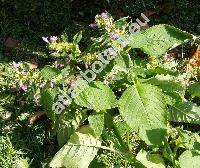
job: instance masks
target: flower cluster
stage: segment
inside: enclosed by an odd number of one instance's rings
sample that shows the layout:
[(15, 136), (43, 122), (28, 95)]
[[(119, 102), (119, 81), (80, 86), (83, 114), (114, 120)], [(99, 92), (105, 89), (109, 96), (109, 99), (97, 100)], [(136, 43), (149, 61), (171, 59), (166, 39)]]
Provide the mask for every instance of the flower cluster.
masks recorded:
[(95, 23), (94, 23), (88, 26), (95, 28), (94, 27), (98, 26), (97, 27), (102, 29), (105, 30), (105, 34), (98, 39), (98, 42), (102, 41), (108, 41), (107, 45), (114, 46), (112, 45), (116, 46), (117, 50), (123, 50), (124, 46), (128, 45), (127, 44), (121, 45), (123, 44), (119, 41), (127, 41), (126, 38), (125, 38), (128, 33), (128, 27), (129, 23), (127, 22), (127, 18), (124, 18), (120, 20), (114, 21), (114, 19), (106, 12), (104, 12), (99, 15), (96, 15), (95, 19)]
[(113, 18), (110, 16), (109, 15), (107, 12), (104, 12), (99, 15), (96, 15), (95, 19), (95, 23), (100, 27), (107, 27), (111, 26), (113, 22)]
[(81, 52), (80, 53), (79, 46), (77, 44), (73, 43), (71, 43), (59, 40), (58, 37), (54, 36), (49, 36), (51, 37), (42, 37), (43, 40), (47, 43), (48, 43), (48, 48), (51, 56), (53, 56), (58, 58), (62, 57), (60, 58), (66, 58), (66, 62), (71, 62), (69, 61), (74, 60), (79, 57)]
[(29, 93), (38, 105), (40, 104), (40, 92), (43, 87), (47, 83), (39, 77), (39, 71), (35, 70), (34, 72), (29, 65), (29, 63), (17, 62), (13, 61), (11, 66), (13, 66), (15, 70), (14, 73), (13, 87), (17, 87), (16, 88), (23, 93), (25, 93), (29, 92)]
[(59, 83), (63, 78), (64, 77), (60, 74), (61, 75), (56, 76), (50, 80), (50, 84), (49, 82), (51, 88), (54, 88), (56, 84), (60, 84)]
[(42, 37), (43, 41), (47, 43), (57, 43), (55, 42), (59, 39), (55, 36), (52, 36), (48, 37)]

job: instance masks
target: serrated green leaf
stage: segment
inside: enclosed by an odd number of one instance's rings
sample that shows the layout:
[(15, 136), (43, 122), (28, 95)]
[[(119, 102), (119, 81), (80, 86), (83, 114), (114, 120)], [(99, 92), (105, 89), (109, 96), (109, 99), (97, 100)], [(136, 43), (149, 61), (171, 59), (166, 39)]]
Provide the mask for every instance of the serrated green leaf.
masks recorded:
[(178, 76), (179, 74), (179, 72), (175, 70), (171, 69), (169, 69), (171, 70), (160, 67), (155, 67), (157, 68), (150, 69), (146, 69), (145, 74), (146, 72), (146, 75), (150, 76), (161, 75), (161, 74), (165, 75)]
[[(131, 59), (129, 54), (126, 52), (119, 52), (121, 53), (117, 53), (116, 58), (110, 61), (108, 65), (106, 65), (104, 69), (97, 75), (100, 77), (105, 76), (109, 76), (114, 74), (116, 78), (120, 73), (127, 73), (129, 68), (133, 66), (133, 63)], [(122, 76), (124, 76), (123, 74)], [(117, 78), (116, 80), (118, 80)]]
[(136, 34), (131, 35), (129, 41), (131, 47), (134, 48), (139, 48), (146, 53), (152, 56), (157, 56), (165, 54), (168, 50), (177, 46), (184, 43), (186, 40), (191, 39), (192, 39), (192, 35), (186, 32), (180, 30), (174, 27), (169, 25), (161, 24), (162, 25), (157, 25), (150, 28), (144, 31), (142, 31)]
[(178, 128), (178, 134), (179, 136), (177, 141), (179, 142), (179, 147), (185, 148), (185, 149), (197, 152), (199, 155), (200, 153), (200, 135), (199, 137), (198, 133), (194, 133), (190, 131), (184, 130), (180, 128)]
[(168, 117), (170, 121), (179, 122), (192, 123), (196, 124), (200, 124), (200, 107), (199, 107), (194, 104), (190, 102), (178, 102), (172, 106), (170, 106), (169, 111), (169, 117)]
[(59, 74), (61, 72), (59, 70), (48, 65), (44, 67), (41, 71), (41, 75), (44, 79), (45, 80), (50, 80)]
[(170, 92), (179, 92), (184, 91), (184, 89), (181, 84), (172, 79), (168, 79), (164, 77), (166, 76), (161, 75), (157, 75), (157, 76), (143, 81), (146, 83), (151, 84), (156, 86), (160, 88), (161, 89), (163, 90), (161, 91)]
[(138, 160), (147, 168), (165, 168), (165, 164), (163, 158), (162, 159), (161, 155), (157, 154), (152, 154), (145, 152), (147, 151), (142, 150), (137, 154), (136, 159)]
[(165, 92), (164, 95), (165, 101), (167, 104), (168, 105), (172, 106), (178, 102), (178, 101), (181, 102), (183, 101), (183, 96), (181, 94), (174, 92)]
[(60, 115), (58, 121), (57, 138), (59, 146), (60, 147), (61, 147), (65, 144), (66, 144), (70, 137), (82, 123), (86, 118), (87, 117), (83, 112), (78, 109), (70, 111), (66, 111), (61, 114)]
[(131, 59), (129, 54), (125, 52), (120, 52), (122, 53), (119, 53), (114, 61), (114, 65), (115, 64), (113, 68), (114, 70), (115, 68), (116, 67), (120, 67), (120, 69), (125, 71), (132, 67), (133, 65), (133, 63)]
[(101, 82), (94, 82), (89, 84), (88, 84), (80, 94), (76, 97), (75, 98), (75, 103), (78, 105), (86, 107), (90, 109), (94, 109), (96, 111), (101, 111), (115, 107), (116, 103), (116, 98), (112, 90), (107, 86), (106, 86)]
[(118, 116), (114, 117), (113, 120), (116, 127), (120, 134), (120, 135), (124, 135), (128, 133), (132, 133), (133, 131), (122, 118), (119, 114)]
[(41, 102), (43, 107), (44, 107), (48, 117), (53, 121), (55, 121), (55, 112), (52, 111), (52, 107), (54, 102), (54, 100), (57, 94), (57, 89), (52, 89), (51, 88), (44, 90), (41, 94)]
[(200, 157), (200, 155), (198, 155), (195, 153), (188, 150), (184, 152), (183, 153), (179, 158), (180, 166), (182, 168), (199, 168), (200, 166), (200, 161), (199, 163)]
[(98, 138), (100, 137), (104, 128), (104, 113), (98, 113), (96, 114), (90, 115), (88, 118), (89, 123), (91, 128), (93, 129), (96, 136)]
[(113, 149), (124, 152), (124, 151), (128, 149), (128, 148), (127, 144), (126, 146), (123, 146), (120, 142), (120, 141), (114, 131), (114, 129), (104, 129), (103, 132), (102, 137), (104, 141), (103, 141), (106, 145), (107, 146), (108, 146)]
[(187, 90), (188, 88), (189, 93), (193, 96), (195, 96), (200, 97), (200, 83), (195, 83), (193, 84), (189, 86), (188, 86)]
[(93, 160), (98, 150), (101, 146), (101, 142), (99, 140), (95, 139), (91, 132), (91, 131), (90, 127), (86, 126), (85, 125), (84, 131), (79, 130), (79, 132), (75, 132), (71, 137), (68, 143), (61, 148), (54, 157), (50, 163), (50, 167), (55, 168), (59, 167), (78, 168), (87, 168), (92, 160)]
[(153, 69), (147, 69), (143, 67), (141, 67), (137, 66), (139, 67), (134, 67), (130, 69), (129, 68), (129, 73), (134, 74), (134, 75), (139, 77), (140, 78), (148, 78), (152, 77), (152, 78), (156, 76), (157, 75), (166, 75), (177, 76), (178, 74), (178, 72), (177, 71), (169, 70), (162, 68), (158, 67)]
[(166, 133), (166, 124), (167, 120), (166, 107), (165, 101), (164, 103), (162, 92), (156, 87), (149, 84), (141, 84), (137, 83), (137, 84), (130, 87), (125, 91), (119, 101), (119, 111), (123, 118), (126, 122), (134, 131), (139, 132), (139, 135), (141, 139), (145, 141), (148, 145), (161, 145), (163, 139)]

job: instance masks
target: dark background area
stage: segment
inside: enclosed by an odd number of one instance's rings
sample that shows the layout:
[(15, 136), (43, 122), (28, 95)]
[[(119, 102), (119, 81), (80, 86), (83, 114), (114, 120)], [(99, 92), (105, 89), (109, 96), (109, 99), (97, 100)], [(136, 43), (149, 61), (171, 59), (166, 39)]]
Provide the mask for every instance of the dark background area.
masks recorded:
[(194, 34), (200, 34), (200, 28), (199, 22), (200, 18), (200, 0), (153, 0), (155, 1), (147, 0), (73, 0), (8, 0), (1, 0), (0, 23), (0, 36), (3, 40), (7, 37), (13, 37), (24, 43), (27, 45), (38, 45), (41, 40), (41, 36), (48, 35), (59, 35), (66, 31), (69, 36), (79, 29), (77, 27), (83, 27), (88, 28), (88, 24), (92, 23), (96, 14), (100, 13), (106, 10), (116, 18), (123, 16), (131, 16), (133, 20), (140, 16), (140, 13), (146, 11), (153, 11), (157, 13), (152, 17), (150, 17), (152, 25), (160, 23), (164, 23), (176, 26), (176, 27)]

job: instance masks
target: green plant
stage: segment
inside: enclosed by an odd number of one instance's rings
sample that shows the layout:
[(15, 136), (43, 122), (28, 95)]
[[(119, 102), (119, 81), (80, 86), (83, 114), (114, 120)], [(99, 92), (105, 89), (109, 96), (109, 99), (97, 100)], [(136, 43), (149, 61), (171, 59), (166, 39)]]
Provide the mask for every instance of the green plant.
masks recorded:
[[(52, 128), (51, 137), (56, 135), (60, 149), (49, 164), (50, 167), (88, 167), (92, 165), (95, 167), (94, 159), (98, 160), (97, 155), (101, 156), (103, 150), (115, 153), (124, 157), (128, 164), (138, 167), (184, 167), (186, 160), (198, 165), (197, 161), (199, 158), (199, 144), (200, 142), (198, 133), (192, 133), (187, 137), (188, 133), (178, 127), (172, 127), (172, 122), (178, 122), (199, 124), (200, 109), (195, 102), (192, 102), (192, 96), (200, 97), (194, 85), (199, 85), (198, 80), (199, 67), (193, 67), (193, 71), (185, 70), (182, 62), (187, 63), (187, 59), (172, 56), (167, 52), (182, 44), (188, 44), (195, 43), (193, 35), (168, 25), (158, 25), (142, 31), (136, 34), (128, 34), (128, 28), (130, 24), (127, 18), (122, 18), (116, 21), (106, 13), (96, 16), (96, 23), (102, 32), (101, 37), (93, 39), (94, 43), (81, 53), (78, 44), (83, 36), (81, 32), (75, 35), (73, 43), (68, 42), (66, 38), (61, 37), (52, 41), (52, 37), (44, 39), (48, 43), (47, 47), (54, 62), (52, 65), (45, 66), (40, 72), (37, 81), (45, 81), (44, 85), (40, 91), (41, 103), (52, 122)], [(103, 52), (105, 57), (105, 49), (113, 59), (111, 59), (103, 65), (101, 72), (96, 73), (92, 82), (80, 86), (79, 84), (85, 81), (79, 72), (92, 68), (94, 64)], [(129, 44), (124, 46), (116, 40), (120, 37), (128, 37)], [(56, 102), (62, 109), (62, 114), (56, 114), (54, 106)], [(67, 94), (71, 95), (72, 99), (66, 98)], [(186, 92), (192, 94), (187, 97)], [(108, 50), (112, 48), (116, 50)]]
[(20, 151), (15, 150), (12, 145), (12, 143), (10, 141), (9, 137), (0, 136), (0, 154), (1, 152), (0, 159), (0, 166), (3, 168), (5, 168), (12, 167), (12, 166), (17, 168), (18, 167), (28, 168), (29, 166), (29, 165), (26, 159), (23, 159), (23, 157), (24, 153)]

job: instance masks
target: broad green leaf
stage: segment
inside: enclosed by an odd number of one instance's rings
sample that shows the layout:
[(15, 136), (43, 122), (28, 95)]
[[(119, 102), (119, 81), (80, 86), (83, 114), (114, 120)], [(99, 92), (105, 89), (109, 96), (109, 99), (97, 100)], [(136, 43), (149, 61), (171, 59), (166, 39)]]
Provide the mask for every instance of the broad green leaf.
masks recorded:
[(57, 137), (58, 143), (61, 148), (64, 144), (66, 144), (70, 137), (83, 122), (86, 118), (86, 116), (83, 112), (78, 109), (70, 109), (70, 111), (68, 110), (62, 113), (59, 118), (57, 122), (58, 122)]
[(152, 154), (145, 152), (147, 151), (142, 150), (137, 154), (136, 159), (138, 160), (147, 168), (165, 168), (165, 164), (163, 158), (162, 159), (161, 155), (157, 154)]
[(122, 52), (118, 54), (115, 60), (115, 66), (113, 67), (117, 66), (121, 68), (122, 69), (127, 70), (134, 65), (133, 64), (133, 63), (131, 59), (129, 54), (125, 52)]
[(75, 132), (71, 137), (68, 143), (61, 148), (54, 157), (50, 163), (50, 167), (55, 168), (59, 167), (86, 168), (88, 167), (90, 163), (94, 158), (97, 153), (98, 149), (101, 147), (101, 143), (99, 140), (95, 139), (91, 131), (90, 127), (86, 126), (85, 127), (83, 133), (82, 130), (79, 130), (79, 132)]
[(116, 28), (119, 29), (125, 27), (126, 27), (127, 23), (127, 17), (122, 17), (124, 18), (121, 18), (114, 22)]
[(148, 83), (156, 86), (160, 88), (161, 89), (163, 90), (161, 91), (170, 92), (183, 92), (184, 90), (184, 89), (181, 85), (181, 84), (175, 81), (176, 80), (172, 78), (171, 80), (170, 77), (168, 78), (165, 76), (161, 75), (157, 75), (154, 77), (143, 81), (146, 83)]
[(93, 114), (88, 117), (89, 123), (91, 128), (93, 129), (96, 136), (98, 138), (100, 137), (104, 128), (104, 113), (96, 113), (98, 114)]
[(168, 117), (170, 121), (177, 122), (192, 123), (196, 124), (200, 124), (200, 107), (199, 107), (194, 104), (190, 102), (178, 102), (172, 106), (170, 106), (169, 111), (169, 115)]
[(113, 121), (113, 117), (108, 113), (106, 113), (105, 116), (105, 129), (103, 131), (102, 138), (104, 142), (107, 145), (105, 146), (110, 146), (110, 148), (113, 148), (119, 150), (119, 151), (124, 152), (126, 151), (128, 154), (127, 149), (128, 151), (128, 145), (124, 142), (122, 142), (122, 136), (119, 131), (116, 125)]
[[(127, 79), (127, 75), (128, 71), (132, 66), (133, 68), (133, 63), (131, 59), (129, 54), (126, 52), (122, 52), (118, 53), (115, 59), (111, 61), (109, 65), (106, 66), (104, 70), (100, 75), (99, 73), (99, 77), (105, 76), (104, 80), (105, 79), (107, 79), (109, 82), (111, 87), (112, 84), (116, 84), (120, 87), (118, 84), (123, 84), (125, 83)], [(108, 80), (113, 77), (114, 77), (114, 80)], [(117, 80), (117, 84), (116, 82)]]
[(162, 25), (157, 25), (150, 28), (144, 31), (142, 31), (136, 34), (136, 33), (130, 36), (129, 41), (131, 47), (134, 48), (139, 48), (146, 53), (152, 56), (157, 56), (165, 54), (168, 50), (173, 48), (185, 42), (189, 39), (192, 39), (192, 35), (186, 32), (180, 30), (172, 26), (161, 24)]
[(116, 99), (114, 94), (112, 90), (107, 86), (106, 86), (101, 82), (95, 82), (87, 85), (81, 93), (80, 92), (76, 98), (75, 96), (75, 103), (78, 105), (86, 107), (90, 109), (94, 109), (96, 111), (101, 111), (115, 107), (116, 103)]
[(167, 104), (168, 105), (172, 106), (178, 102), (178, 101), (181, 102), (182, 102), (184, 98), (183, 99), (184, 95), (185, 94), (181, 94), (176, 92), (165, 92), (164, 95), (165, 101)]
[[(115, 135), (113, 136), (112, 136), (111, 132), (112, 132), (110, 128), (108, 131), (110, 136), (108, 139), (112, 140), (113, 144), (121, 150), (128, 161), (129, 160), (130, 162), (134, 162), (136, 167), (144, 167), (140, 162), (136, 160), (135, 156), (128, 155), (132, 153), (129, 151), (133, 151), (137, 145), (140, 139), (137, 133), (132, 130), (122, 118), (121, 115), (120, 115), (113, 117), (113, 122), (114, 126), (113, 127), (113, 131)], [(119, 142), (121, 141), (120, 145), (117, 146), (117, 144), (114, 138), (116, 135), (116, 140), (117, 138)], [(135, 159), (131, 161), (130, 158)], [(113, 141), (112, 139), (113, 138)]]
[[(110, 61), (108, 65), (105, 65), (104, 69), (96, 76), (102, 77), (103, 76), (112, 76), (114, 74), (115, 77), (119, 75), (121, 73), (127, 73), (129, 68), (131, 68), (133, 65), (133, 63), (128, 52), (123, 52), (123, 51), (119, 53), (116, 53), (116, 58)], [(123, 74), (122, 76), (124, 76)], [(117, 78), (116, 80), (118, 80)]]
[(14, 165), (13, 168), (28, 168), (31, 166), (27, 163), (29, 162), (25, 159), (19, 159), (17, 160), (16, 160)]
[(146, 69), (145, 73), (147, 73), (145, 74), (149, 76), (162, 75), (162, 74), (165, 75), (178, 76), (179, 74), (179, 72), (175, 70), (171, 69), (169, 69), (171, 70), (160, 67), (155, 67), (157, 68), (150, 69)]
[(61, 72), (59, 70), (48, 65), (44, 67), (41, 71), (41, 76), (46, 80), (50, 80), (59, 74)]
[(179, 147), (185, 148), (185, 149), (189, 150), (194, 151), (200, 154), (200, 135), (199, 137), (198, 133), (194, 133), (190, 131), (184, 130), (182, 128), (178, 128), (177, 130), (178, 132), (178, 136), (179, 134), (177, 141), (179, 143)]
[(107, 166), (106, 163), (104, 163), (101, 159), (101, 157), (100, 159), (101, 155), (100, 154), (100, 157), (99, 157), (97, 157), (90, 163), (89, 168), (103, 168)]
[(46, 113), (47, 111), (47, 116), (53, 121), (55, 121), (55, 113), (56, 112), (52, 111), (52, 107), (54, 102), (54, 100), (57, 94), (57, 90), (56, 89), (52, 89), (51, 88), (44, 90), (41, 94), (41, 101), (42, 105), (45, 109)]
[(81, 41), (82, 37), (82, 31), (78, 32), (75, 36), (74, 35), (73, 42), (77, 44)]
[[(154, 69), (145, 69), (147, 68), (137, 66), (136, 68), (135, 66), (133, 67), (130, 69), (129, 68), (129, 73), (134, 75), (135, 76), (136, 76), (144, 80), (151, 80), (155, 78), (158, 80), (157, 77), (160, 76), (168, 76), (168, 75), (172, 77), (172, 78), (175, 77), (173, 78), (177, 77), (178, 73), (178, 72), (173, 70), (169, 70), (162, 68), (158, 67)], [(150, 78), (148, 79), (143, 79), (145, 78)]]
[(182, 168), (199, 168), (200, 166), (200, 155), (198, 155), (195, 153), (188, 150), (184, 152), (183, 153), (179, 158), (180, 166)]
[(130, 134), (134, 132), (133, 131), (122, 118), (120, 115), (117, 116), (113, 118), (114, 123), (120, 134), (120, 135), (124, 135), (128, 133)]
[(166, 125), (167, 121), (166, 106), (162, 93), (156, 86), (153, 86), (149, 84), (142, 84), (138, 83), (128, 88), (123, 94), (119, 101), (119, 111), (123, 118), (126, 122), (134, 131), (139, 132), (139, 135), (141, 139), (145, 141), (148, 145), (161, 145), (163, 139), (166, 133)]
[[(146, 73), (147, 69), (143, 67), (137, 66), (133, 66), (133, 67), (129, 69), (129, 74), (130, 74), (139, 78), (144, 78), (148, 75)], [(132, 82), (132, 80), (130, 77), (130, 82)]]
[(189, 86), (188, 85), (188, 90), (191, 95), (194, 96), (200, 97), (200, 83), (195, 83), (193, 84)]
[[(127, 165), (131, 164), (133, 166), (127, 166), (130, 167), (136, 167), (143, 168), (144, 166), (137, 160), (136, 159), (134, 154), (132, 154), (132, 152), (128, 150), (128, 146), (125, 147), (125, 146), (121, 144), (119, 139), (117, 137), (113, 130), (107, 130), (109, 129), (105, 130), (102, 136), (103, 138), (103, 142), (107, 145), (105, 146), (109, 146), (108, 150), (112, 151), (110, 152), (103, 152), (101, 156), (100, 154), (100, 158), (102, 155), (104, 159), (102, 160), (108, 160), (111, 162), (108, 164), (106, 164), (106, 167), (118, 167), (117, 165), (124, 165), (124, 163), (128, 163)], [(116, 165), (117, 162), (118, 164)], [(112, 158), (112, 162), (111, 160)], [(92, 166), (91, 168), (93, 168)]]
[(120, 151), (119, 153), (124, 155), (128, 160), (132, 160), (132, 159), (136, 160), (134, 159), (136, 158), (131, 158), (135, 156), (133, 155), (132, 154), (130, 158), (130, 156), (131, 152), (129, 151), (128, 150), (128, 145), (124, 142), (122, 142), (120, 138), (121, 138), (121, 135), (118, 134), (118, 130), (111, 128), (113, 129), (104, 129), (102, 136), (103, 141), (106, 146), (107, 146), (111, 149), (115, 150)]
[(61, 70), (61, 73), (63, 77), (65, 77), (69, 75), (71, 70), (71, 67), (70, 66), (66, 66), (65, 68)]

